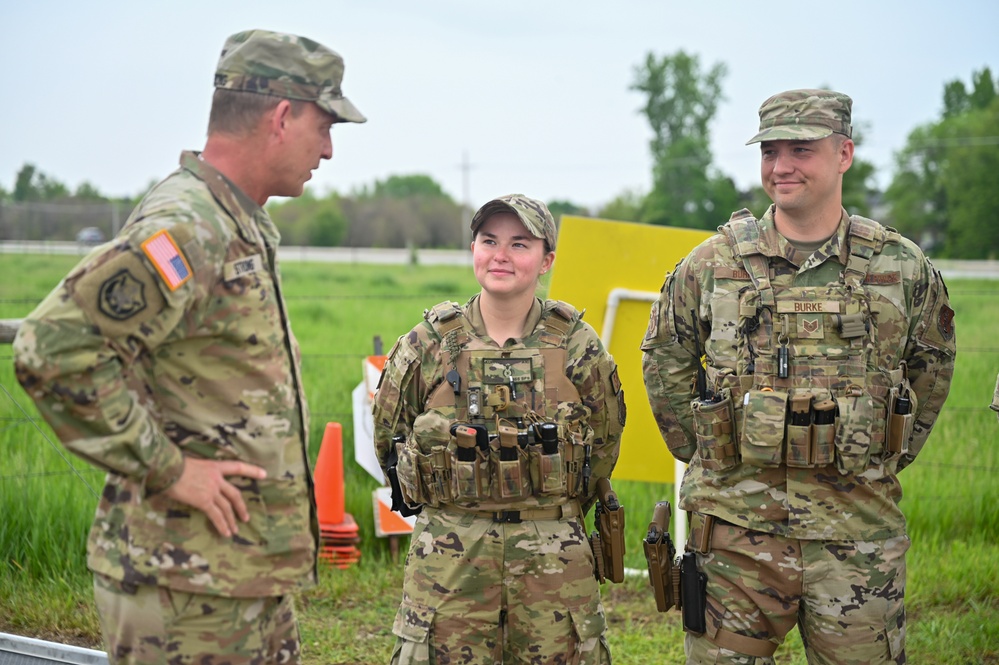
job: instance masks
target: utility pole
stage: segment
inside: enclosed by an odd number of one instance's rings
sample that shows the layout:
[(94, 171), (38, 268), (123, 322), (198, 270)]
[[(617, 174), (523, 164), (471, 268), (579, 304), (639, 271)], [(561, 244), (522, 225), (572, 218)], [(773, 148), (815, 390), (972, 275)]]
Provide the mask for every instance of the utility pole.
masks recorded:
[(471, 240), (470, 219), (472, 209), (470, 199), (470, 173), (472, 166), (469, 161), (468, 153), (465, 149), (461, 165), (463, 189), (462, 216), (461, 224), (462, 232), (462, 247), (466, 248), (470, 246)]

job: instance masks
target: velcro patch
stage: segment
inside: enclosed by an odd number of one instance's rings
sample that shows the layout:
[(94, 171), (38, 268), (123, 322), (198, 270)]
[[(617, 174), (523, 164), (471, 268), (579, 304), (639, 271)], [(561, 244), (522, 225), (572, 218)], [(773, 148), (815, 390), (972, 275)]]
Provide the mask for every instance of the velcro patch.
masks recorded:
[(868, 273), (864, 280), (864, 284), (877, 285), (884, 285), (897, 284), (901, 282), (901, 275), (899, 271), (892, 271), (894, 272), (882, 273)]
[(532, 363), (530, 358), (485, 358), (483, 362), (483, 383), (490, 384), (520, 384), (532, 382)]
[(144, 284), (140, 281), (126, 268), (119, 271), (102, 283), (98, 290), (98, 307), (101, 313), (110, 318), (121, 321), (132, 317), (145, 309), (147, 304), (144, 292)]
[(223, 277), (225, 281), (232, 281), (242, 276), (255, 273), (263, 270), (263, 262), (262, 258), (259, 254), (241, 258), (227, 263), (223, 266)]
[(954, 328), (953, 321), (955, 312), (947, 305), (942, 305), (937, 322), (938, 329), (944, 340), (950, 341), (954, 334)]
[(785, 301), (777, 302), (777, 309), (778, 313), (820, 313), (824, 312), (831, 313), (839, 313), (841, 304), (837, 301)]
[(617, 394), (621, 392), (622, 386), (620, 379), (619, 379), (617, 367), (615, 367), (611, 375), (611, 384), (614, 394)]
[(797, 337), (808, 339), (820, 339), (824, 337), (824, 328), (823, 321), (824, 317), (821, 315), (798, 314), (797, 319)]
[(719, 266), (714, 269), (714, 279), (729, 279), (747, 281), (752, 280), (750, 275), (744, 268), (732, 268), (724, 266)]
[(192, 272), (189, 264), (176, 243), (166, 229), (159, 231), (142, 243), (141, 248), (153, 265), (170, 290), (174, 291), (190, 279)]

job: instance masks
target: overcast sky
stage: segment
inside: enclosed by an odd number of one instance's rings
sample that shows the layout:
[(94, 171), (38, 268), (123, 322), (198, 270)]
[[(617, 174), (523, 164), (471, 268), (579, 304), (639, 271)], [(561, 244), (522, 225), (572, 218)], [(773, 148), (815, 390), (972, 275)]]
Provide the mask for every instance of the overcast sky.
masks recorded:
[(662, 56), (682, 49), (699, 57), (703, 71), (724, 62), (723, 100), (710, 131), (714, 164), (744, 188), (757, 183), (758, 148), (743, 145), (756, 132), (758, 106), (769, 95), (789, 88), (830, 86), (854, 97), (854, 121), (866, 131), (859, 155), (879, 167), (881, 185), (887, 184), (894, 157), (913, 127), (939, 118), (943, 85), (987, 66), (999, 74), (999, 1), (850, 0), (788, 3), (727, 0), (686, 2), (643, 0), (390, 0), (92, 1), (0, 0), (0, 58), (4, 71), (0, 85), (0, 185), (10, 191), (17, 171), (26, 161), (73, 189), (86, 180), (108, 195), (133, 195), (174, 169), (181, 150), (203, 147), (215, 65), (226, 36), (243, 29), (264, 28), (306, 35), (334, 49), (346, 58), (344, 92), (370, 120), (364, 125), (338, 125), (334, 130), (334, 158), (318, 169), (310, 185), (321, 194), (333, 189), (344, 193), (393, 174), (428, 174), (459, 202), (467, 196), (473, 208), (496, 195), (514, 191), (596, 207), (628, 189), (646, 191), (650, 185), (649, 127), (640, 112), (642, 96), (628, 90), (636, 67), (650, 51)]

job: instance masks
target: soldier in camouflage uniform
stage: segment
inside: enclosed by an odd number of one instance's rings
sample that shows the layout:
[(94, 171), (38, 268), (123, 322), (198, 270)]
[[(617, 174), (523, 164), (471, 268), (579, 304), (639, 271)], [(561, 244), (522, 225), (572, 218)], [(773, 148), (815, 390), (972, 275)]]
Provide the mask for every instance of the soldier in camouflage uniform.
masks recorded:
[(300, 352), (288, 322), (277, 263), (278, 231), (262, 206), (270, 196), (297, 196), (321, 160), (332, 157), (331, 124), (366, 120), (340, 92), (344, 62), (338, 54), (307, 38), (264, 31), (248, 31), (229, 37), (219, 59), (207, 141), (203, 153), (182, 152), (179, 169), (151, 189), (130, 216), (118, 237), (90, 253), (24, 321), (14, 344), (17, 377), (67, 448), (108, 473), (88, 543), (88, 565), (95, 575), (95, 596), (111, 663), (298, 663), (299, 639), (292, 594), (315, 584), (318, 526), (307, 454), (309, 422), (299, 366)]
[(794, 90), (769, 98), (760, 109), (760, 132), (748, 142), (761, 144), (761, 182), (774, 203), (758, 221), (744, 209), (679, 263), (666, 279), (642, 344), (644, 381), (661, 432), (674, 457), (689, 463), (682, 482), (680, 507), (692, 512), (688, 546), (706, 580), (705, 632), (686, 631), (687, 663), (768, 663), (790, 629), (797, 623), (810, 663), (904, 663), (906, 534), (898, 473), (918, 456), (948, 394), (955, 357), (953, 313), (942, 278), (914, 243), (876, 222), (848, 214), (842, 207), (842, 175), (852, 164), (851, 99), (843, 94), (821, 90)]
[(549, 270), (555, 258), (556, 233), (553, 218), (544, 203), (516, 194), (492, 200), (477, 211), (471, 222), (474, 273), (483, 290), (463, 306), (447, 301), (426, 312), (424, 321), (399, 339), (391, 351), (374, 400), (375, 446), (386, 475), (398, 474), (399, 487), (408, 506), (422, 505), (407, 558), (403, 597), (392, 631), (399, 637), (391, 662), (412, 665), (435, 663), (610, 663), (593, 553), (586, 538), (583, 516), (593, 502), (597, 480), (609, 477), (617, 459), (626, 410), (615, 364), (595, 332), (569, 304), (535, 297), (539, 276)]

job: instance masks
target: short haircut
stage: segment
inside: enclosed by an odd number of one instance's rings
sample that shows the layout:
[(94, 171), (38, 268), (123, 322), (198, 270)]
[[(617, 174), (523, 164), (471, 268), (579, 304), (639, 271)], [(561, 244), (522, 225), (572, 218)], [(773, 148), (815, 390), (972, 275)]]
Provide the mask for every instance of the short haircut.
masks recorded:
[[(284, 98), (272, 95), (221, 88), (217, 88), (214, 92), (208, 126), (208, 134), (221, 133), (235, 135), (246, 135), (254, 129), (263, 116), (274, 109)], [(292, 117), (298, 117), (308, 102), (290, 99)]]

